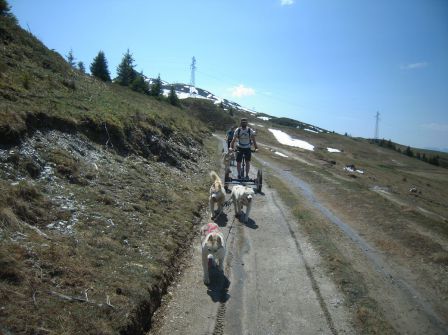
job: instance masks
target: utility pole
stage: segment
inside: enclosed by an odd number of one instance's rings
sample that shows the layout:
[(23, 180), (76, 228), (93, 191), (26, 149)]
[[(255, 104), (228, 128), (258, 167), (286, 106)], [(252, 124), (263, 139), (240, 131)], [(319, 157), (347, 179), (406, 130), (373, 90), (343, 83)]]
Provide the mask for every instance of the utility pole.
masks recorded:
[(377, 141), (379, 137), (379, 118), (380, 112), (379, 114), (378, 110), (375, 116), (376, 120), (375, 125), (375, 129), (374, 140)]
[(190, 68), (191, 68), (191, 72), (190, 85), (194, 87), (195, 87), (195, 76), (196, 64), (196, 60), (194, 56), (193, 55), (192, 62)]

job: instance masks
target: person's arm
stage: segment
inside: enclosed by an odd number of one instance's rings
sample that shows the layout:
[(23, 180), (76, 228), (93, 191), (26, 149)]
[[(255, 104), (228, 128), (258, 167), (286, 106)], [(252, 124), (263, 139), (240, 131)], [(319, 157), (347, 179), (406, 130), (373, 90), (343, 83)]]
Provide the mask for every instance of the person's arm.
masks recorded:
[(252, 135), (252, 138), (255, 150), (258, 150), (258, 145), (257, 147), (256, 139), (254, 135)]

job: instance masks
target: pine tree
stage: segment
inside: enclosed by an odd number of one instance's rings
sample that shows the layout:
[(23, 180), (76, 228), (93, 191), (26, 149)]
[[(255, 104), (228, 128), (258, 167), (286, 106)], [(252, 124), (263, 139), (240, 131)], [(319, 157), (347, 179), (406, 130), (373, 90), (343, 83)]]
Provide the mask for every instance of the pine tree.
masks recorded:
[(137, 73), (134, 68), (135, 67), (134, 62), (132, 55), (128, 49), (126, 53), (125, 53), (121, 62), (117, 68), (117, 73), (116, 82), (124, 86), (130, 86), (130, 85), (136, 77)]
[(69, 64), (72, 68), (75, 68), (76, 63), (75, 62), (75, 58), (73, 54), (73, 50), (71, 48), (69, 52), (67, 56), (66, 54), (67, 60)]
[(13, 20), (13, 22), (17, 24), (17, 19), (11, 11), (11, 7), (10, 6), (6, 0), (0, 0), (0, 16), (8, 17), (9, 18)]
[(91, 74), (96, 77), (103, 81), (108, 82), (112, 81), (111, 80), (110, 75), (108, 68), (107, 61), (105, 55), (103, 51), (99, 51), (98, 55), (95, 57), (90, 67)]
[(78, 62), (78, 67), (79, 71), (82, 71), (80, 72), (85, 73), (85, 67), (83, 62), (81, 61)]
[(145, 79), (145, 78), (142, 71), (141, 73), (137, 74), (135, 78), (133, 80), (130, 85), (131, 89), (138, 92), (146, 94), (149, 94), (150, 89), (149, 86), (148, 82)]
[(171, 105), (176, 106), (180, 106), (180, 102), (178, 97), (175, 91), (174, 86), (173, 84), (170, 89), (170, 93), (169, 94), (168, 99)]
[(409, 146), (406, 148), (405, 154), (410, 157), (413, 157), (414, 156), (413, 152)]
[(150, 95), (153, 96), (158, 97), (161, 95), (162, 91), (162, 84), (160, 76), (160, 74), (157, 79), (156, 78), (151, 86)]

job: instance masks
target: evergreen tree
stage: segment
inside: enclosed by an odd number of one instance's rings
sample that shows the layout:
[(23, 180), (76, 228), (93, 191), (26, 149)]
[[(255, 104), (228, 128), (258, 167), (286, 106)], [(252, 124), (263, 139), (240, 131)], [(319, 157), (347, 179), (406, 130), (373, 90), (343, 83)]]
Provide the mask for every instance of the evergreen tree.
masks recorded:
[(390, 138), (387, 143), (387, 147), (391, 149), (394, 149), (395, 151), (395, 146), (392, 142)]
[(96, 77), (103, 81), (108, 82), (112, 81), (111, 80), (110, 75), (108, 68), (107, 61), (105, 55), (103, 51), (99, 51), (98, 55), (95, 57), (90, 67), (91, 74)]
[(146, 94), (149, 94), (150, 89), (149, 86), (148, 82), (145, 79), (145, 78), (142, 71), (141, 73), (137, 74), (133, 80), (130, 85), (131, 89), (138, 92)]
[(406, 149), (405, 154), (410, 157), (413, 157), (414, 155), (410, 147), (408, 146)]
[(137, 73), (134, 68), (135, 67), (134, 62), (132, 55), (128, 49), (126, 53), (125, 53), (121, 62), (118, 66), (117, 69), (117, 77), (115, 80), (121, 85), (126, 86), (130, 86), (130, 85), (136, 77)]
[(427, 161), (431, 164), (434, 165), (439, 166), (439, 156), (437, 155), (432, 157)]
[(76, 63), (75, 62), (75, 58), (73, 54), (73, 50), (71, 48), (69, 52), (67, 56), (66, 54), (67, 60), (69, 64), (72, 68), (75, 68)]
[(80, 72), (85, 73), (85, 67), (83, 62), (81, 61), (79, 62), (78, 63), (78, 67), (79, 71), (82, 71)]
[(176, 106), (180, 106), (180, 102), (178, 97), (175, 91), (174, 86), (173, 84), (170, 89), (170, 93), (169, 94), (168, 99), (171, 105)]
[(17, 24), (17, 20), (13, 13), (11, 12), (11, 8), (7, 1), (5, 0), (0, 0), (0, 16), (2, 16), (7, 17), (11, 19)]
[(157, 79), (156, 78), (151, 86), (150, 95), (153, 96), (158, 97), (161, 95), (162, 91), (162, 84), (160, 76), (160, 74)]

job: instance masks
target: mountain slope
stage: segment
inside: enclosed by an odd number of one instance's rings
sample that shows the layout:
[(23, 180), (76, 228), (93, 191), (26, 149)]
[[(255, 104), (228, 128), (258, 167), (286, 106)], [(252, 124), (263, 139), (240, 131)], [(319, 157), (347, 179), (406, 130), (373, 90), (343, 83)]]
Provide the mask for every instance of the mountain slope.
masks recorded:
[(177, 270), (179, 256), (194, 236), (206, 202), (209, 170), (214, 167), (216, 145), (211, 135), (215, 125), (219, 128), (234, 121), (211, 102), (196, 110), (192, 106), (177, 108), (162, 100), (155, 99), (114, 84), (106, 84), (71, 68), (60, 55), (47, 49), (43, 44), (8, 18), (0, 16), (0, 310), (0, 333), (142, 334), (150, 327), (151, 315), (159, 303), (167, 284)]

